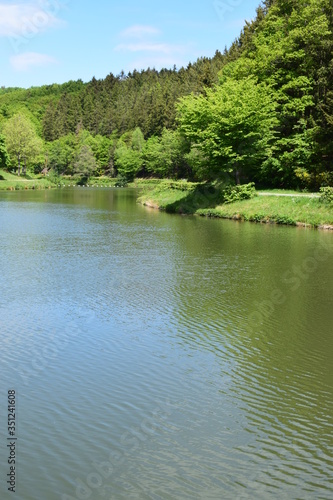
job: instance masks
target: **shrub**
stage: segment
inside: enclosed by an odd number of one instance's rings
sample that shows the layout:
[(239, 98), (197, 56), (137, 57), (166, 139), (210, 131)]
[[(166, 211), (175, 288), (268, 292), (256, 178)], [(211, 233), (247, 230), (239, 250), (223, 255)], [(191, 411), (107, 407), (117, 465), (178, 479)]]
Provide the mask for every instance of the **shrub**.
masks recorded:
[(228, 186), (223, 193), (223, 203), (232, 203), (236, 201), (251, 199), (256, 196), (255, 184), (253, 182), (244, 185)]
[(300, 187), (303, 189), (317, 190), (321, 186), (331, 186), (333, 182), (333, 174), (330, 172), (313, 172), (309, 173), (306, 168), (297, 167), (294, 172), (297, 179), (301, 183)]
[(57, 185), (61, 183), (61, 178), (55, 169), (51, 169), (48, 174), (48, 178), (51, 183), (57, 184)]
[(122, 174), (120, 174), (117, 176), (117, 180), (115, 184), (115, 187), (125, 187), (127, 186), (129, 181), (126, 175)]
[(321, 187), (320, 190), (320, 201), (324, 203), (327, 203), (332, 204), (333, 202), (333, 187)]

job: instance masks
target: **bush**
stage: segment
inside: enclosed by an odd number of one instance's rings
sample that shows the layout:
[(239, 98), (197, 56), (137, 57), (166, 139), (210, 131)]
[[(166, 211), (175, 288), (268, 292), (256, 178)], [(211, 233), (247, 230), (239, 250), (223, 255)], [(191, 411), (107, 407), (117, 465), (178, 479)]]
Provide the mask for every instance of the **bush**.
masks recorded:
[(126, 175), (120, 174), (117, 176), (117, 180), (115, 184), (115, 187), (125, 187), (127, 186), (129, 181)]
[(301, 183), (300, 187), (303, 189), (317, 190), (322, 186), (331, 186), (333, 182), (333, 174), (330, 172), (313, 172), (309, 173), (306, 168), (297, 167), (294, 172), (297, 179)]
[(324, 203), (327, 203), (332, 204), (333, 202), (333, 187), (321, 187), (320, 190), (320, 201)]
[(236, 201), (251, 199), (256, 196), (255, 184), (253, 182), (244, 185), (228, 186), (223, 193), (223, 202), (227, 204), (228, 203), (232, 203)]
[(52, 168), (49, 172), (48, 174), (48, 178), (50, 182), (57, 185), (61, 183), (61, 179), (57, 171)]

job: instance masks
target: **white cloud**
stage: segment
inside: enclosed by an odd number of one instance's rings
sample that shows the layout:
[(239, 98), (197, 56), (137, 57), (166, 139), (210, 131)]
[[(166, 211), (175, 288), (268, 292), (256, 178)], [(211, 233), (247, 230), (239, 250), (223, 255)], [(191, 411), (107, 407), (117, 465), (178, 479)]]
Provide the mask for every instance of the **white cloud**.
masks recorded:
[(160, 34), (160, 31), (156, 28), (152, 26), (142, 25), (134, 25), (130, 27), (129, 27), (119, 34), (123, 37), (130, 38), (135, 38), (140, 39), (145, 37), (146, 36), (152, 36)]
[(151, 41), (151, 36), (160, 35), (161, 33), (159, 30), (152, 26), (135, 25), (128, 28), (121, 33), (120, 32), (120, 37), (130, 39), (125, 43), (119, 43), (114, 49), (115, 51), (132, 52), (156, 53), (167, 55), (177, 54), (186, 52), (187, 47), (179, 45), (170, 44), (158, 41)]
[(26, 71), (33, 67), (44, 66), (49, 64), (53, 64), (58, 63), (53, 57), (43, 54), (32, 52), (27, 52), (18, 55), (12, 56), (10, 59), (11, 66), (17, 71)]
[(0, 36), (16, 36), (31, 37), (48, 28), (61, 23), (61, 22), (56, 16), (61, 7), (59, 3), (55, 0), (52, 4), (52, 11), (48, 6), (48, 2), (41, 2), (37, 3), (33, 2), (8, 4), (4, 3), (0, 3)]
[[(143, 69), (149, 66), (157, 69), (173, 67), (176, 63), (177, 68), (182, 66), (188, 54), (191, 50), (190, 44), (179, 45), (165, 42), (162, 38), (162, 33), (157, 29), (152, 26), (144, 26), (139, 25), (135, 26), (131, 26), (119, 34), (122, 39), (118, 45), (114, 47), (114, 51), (121, 52), (130, 59), (124, 65), (128, 71), (135, 69)], [(134, 54), (135, 60), (132, 60)], [(151, 39), (154, 35), (154, 40)]]

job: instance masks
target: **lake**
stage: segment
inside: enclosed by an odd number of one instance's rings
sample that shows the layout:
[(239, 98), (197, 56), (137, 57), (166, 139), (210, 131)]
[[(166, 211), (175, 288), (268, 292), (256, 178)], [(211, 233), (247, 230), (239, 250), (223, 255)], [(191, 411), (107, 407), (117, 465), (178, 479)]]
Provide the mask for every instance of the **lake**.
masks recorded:
[[(307, 229), (245, 223), (166, 214), (137, 205), (135, 189), (67, 188), (61, 190), (0, 192), (0, 292), (1, 497), (23, 500), (116, 499), (204, 499), (329, 499), (333, 498), (333, 234)], [(16, 494), (7, 491), (9, 444), (7, 400), (9, 391), (15, 391), (15, 476)]]

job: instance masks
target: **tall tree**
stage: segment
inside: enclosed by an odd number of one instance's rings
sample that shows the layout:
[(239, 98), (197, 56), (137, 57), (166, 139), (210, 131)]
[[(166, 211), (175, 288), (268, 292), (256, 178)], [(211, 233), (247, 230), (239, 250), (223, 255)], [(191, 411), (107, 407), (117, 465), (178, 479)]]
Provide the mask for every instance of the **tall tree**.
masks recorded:
[(47, 144), (47, 152), (48, 166), (54, 170), (58, 174), (65, 174), (63, 173), (72, 174), (73, 172), (73, 167), (76, 155), (77, 145), (76, 136), (73, 134), (69, 134)]
[(5, 139), (1, 134), (0, 137), (0, 167), (5, 169), (9, 166), (10, 160), (6, 147), (5, 143)]
[(28, 164), (36, 160), (37, 156), (40, 155), (43, 149), (43, 143), (37, 134), (34, 126), (30, 120), (25, 115), (18, 113), (8, 120), (3, 129), (3, 133), (6, 140), (7, 149), (10, 155), (12, 162), (16, 161), (19, 175), (21, 174), (21, 167), (23, 162), (23, 172), (26, 173), (26, 168)]
[(147, 171), (160, 177), (179, 177), (180, 175), (184, 175), (188, 176), (188, 170), (185, 161), (186, 147), (187, 145), (182, 136), (178, 130), (174, 131), (164, 129), (161, 137), (154, 136), (148, 139), (146, 142), (143, 154), (145, 167)]
[(145, 144), (144, 138), (140, 128), (137, 127), (134, 131), (123, 135), (118, 142), (114, 154), (115, 162), (118, 172), (129, 180), (132, 180), (139, 172), (143, 164), (143, 152)]
[(198, 96), (192, 95), (182, 98), (178, 106), (180, 130), (189, 141), (193, 152), (188, 156), (189, 162), (195, 156), (196, 160), (191, 165), (199, 177), (206, 179), (210, 177), (217, 177), (222, 172), (233, 172), (238, 184), (242, 175), (249, 176), (258, 168), (261, 162), (271, 154), (270, 145), (273, 138), (276, 121), (274, 100), (272, 99), (271, 90), (264, 84), (258, 85), (255, 77), (248, 77), (238, 81), (228, 78), (219, 86), (213, 89), (207, 89), (206, 96)]
[(83, 144), (80, 149), (77, 159), (74, 165), (74, 173), (78, 174), (85, 178), (89, 177), (93, 174), (97, 167), (97, 163), (91, 148), (88, 144)]

